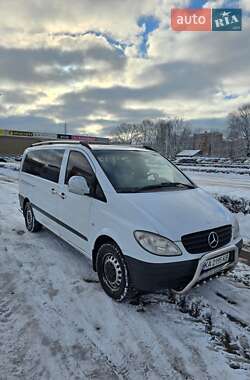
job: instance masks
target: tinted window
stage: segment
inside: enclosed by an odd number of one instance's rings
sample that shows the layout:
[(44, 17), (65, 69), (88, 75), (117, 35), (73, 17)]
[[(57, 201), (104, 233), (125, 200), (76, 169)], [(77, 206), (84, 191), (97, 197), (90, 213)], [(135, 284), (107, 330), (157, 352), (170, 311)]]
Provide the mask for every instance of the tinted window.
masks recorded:
[(60, 173), (61, 163), (63, 158), (64, 150), (54, 149), (44, 149), (42, 150), (37, 150), (31, 151), (26, 154), (22, 169), (22, 171), (30, 174), (35, 175), (54, 182), (58, 182)]
[(65, 180), (65, 184), (68, 184), (69, 180), (72, 176), (81, 176), (85, 178), (90, 188), (91, 187), (93, 186), (93, 181), (95, 180), (95, 176), (93, 171), (87, 159), (79, 152), (75, 151), (71, 151), (69, 156), (66, 173)]

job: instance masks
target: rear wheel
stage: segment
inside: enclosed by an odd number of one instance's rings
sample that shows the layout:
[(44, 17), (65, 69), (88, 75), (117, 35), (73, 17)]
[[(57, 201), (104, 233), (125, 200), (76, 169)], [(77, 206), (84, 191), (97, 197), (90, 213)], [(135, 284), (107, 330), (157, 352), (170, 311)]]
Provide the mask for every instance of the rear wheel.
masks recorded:
[(98, 276), (101, 284), (104, 290), (109, 296), (117, 301), (121, 302), (127, 299), (133, 295), (133, 290), (129, 276), (127, 266), (123, 256), (120, 250), (116, 244), (112, 243), (104, 243), (99, 249), (97, 255), (97, 262), (96, 264)]
[(37, 232), (41, 230), (42, 226), (35, 218), (32, 207), (30, 203), (31, 202), (26, 202), (24, 208), (23, 215), (24, 213), (25, 222), (27, 230), (31, 232)]

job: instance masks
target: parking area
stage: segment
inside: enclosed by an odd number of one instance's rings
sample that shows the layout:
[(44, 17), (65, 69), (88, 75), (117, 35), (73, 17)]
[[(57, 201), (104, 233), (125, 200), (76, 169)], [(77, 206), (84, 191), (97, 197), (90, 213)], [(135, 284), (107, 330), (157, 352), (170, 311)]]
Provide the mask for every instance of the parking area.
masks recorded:
[(250, 368), (250, 308), (249, 304), (250, 268), (242, 262), (237, 269), (226, 277), (220, 277), (194, 289), (185, 296), (173, 296), (169, 291), (142, 296), (124, 304), (118, 304), (107, 297), (102, 290), (97, 278), (88, 261), (79, 253), (45, 229), (39, 235), (26, 232), (22, 216), (18, 210), (17, 182), (10, 172), (2, 171), (0, 181), (0, 253), (1, 257), (0, 276), (0, 340), (5, 343), (0, 347), (0, 374), (4, 378), (73, 379), (95, 378), (100, 379), (151, 379), (155, 378), (190, 379), (227, 379), (231, 378), (248, 379)]

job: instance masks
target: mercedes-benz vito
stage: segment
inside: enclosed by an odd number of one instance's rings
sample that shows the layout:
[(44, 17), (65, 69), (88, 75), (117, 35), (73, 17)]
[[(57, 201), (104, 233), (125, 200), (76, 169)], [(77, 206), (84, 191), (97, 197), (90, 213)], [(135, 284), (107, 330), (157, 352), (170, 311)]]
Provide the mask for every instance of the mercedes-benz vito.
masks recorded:
[(64, 142), (56, 141), (35, 144), (24, 152), (20, 170), (19, 187), (19, 198), (27, 229), (31, 232), (38, 232), (43, 225), (65, 240), (92, 260), (93, 268), (98, 274), (101, 285), (107, 294), (118, 301), (128, 298), (135, 290), (146, 291), (169, 288), (179, 292), (185, 292), (199, 281), (216, 274), (233, 268), (237, 262), (242, 243), (237, 220), (226, 208), (205, 191), (200, 188), (166, 158), (149, 148), (117, 145), (99, 145), (68, 141)]

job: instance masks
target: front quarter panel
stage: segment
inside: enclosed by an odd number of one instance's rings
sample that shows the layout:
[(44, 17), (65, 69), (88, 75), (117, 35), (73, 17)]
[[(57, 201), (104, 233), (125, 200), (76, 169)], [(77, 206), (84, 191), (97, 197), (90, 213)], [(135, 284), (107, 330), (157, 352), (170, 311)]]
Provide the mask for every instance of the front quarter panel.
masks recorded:
[(133, 234), (135, 229), (138, 225), (146, 230), (151, 229), (153, 227), (145, 222), (142, 224), (139, 220), (139, 215), (132, 209), (130, 205), (121, 201), (119, 194), (113, 194), (105, 194), (107, 198), (107, 203), (96, 200), (95, 205), (92, 210), (91, 220), (90, 247), (91, 251), (93, 249), (96, 239), (102, 235), (106, 235), (112, 238), (119, 246), (124, 254), (128, 254), (133, 255), (133, 253), (139, 246), (135, 240)]
[[(177, 256), (171, 257), (164, 257), (151, 254), (143, 249), (136, 241), (133, 234), (135, 230), (143, 230), (157, 233), (157, 231), (154, 227), (149, 219), (145, 218), (145, 215), (138, 213), (137, 209), (133, 208), (131, 204), (126, 202), (122, 202), (119, 194), (106, 194), (107, 198), (107, 203), (98, 201), (95, 202), (95, 205), (92, 210), (91, 219), (91, 226), (89, 240), (90, 253), (92, 252), (97, 238), (102, 235), (108, 236), (116, 242), (122, 251), (124, 255), (148, 262), (161, 263), (176, 261)], [(183, 256), (178, 256), (179, 260)]]

